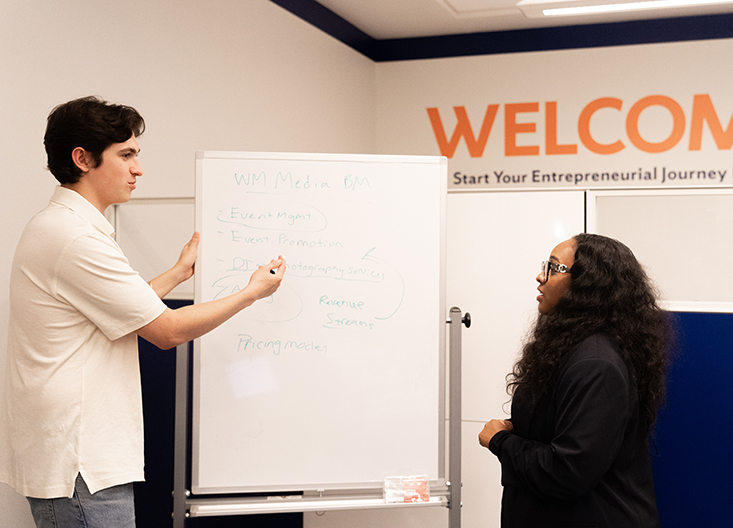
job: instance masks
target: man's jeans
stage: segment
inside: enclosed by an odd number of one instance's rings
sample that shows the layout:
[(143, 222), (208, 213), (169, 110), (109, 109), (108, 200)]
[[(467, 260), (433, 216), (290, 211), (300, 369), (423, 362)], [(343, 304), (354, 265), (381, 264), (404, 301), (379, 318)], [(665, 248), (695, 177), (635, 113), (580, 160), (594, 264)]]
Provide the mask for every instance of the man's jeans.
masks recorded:
[(116, 486), (101, 490), (94, 494), (90, 494), (86, 484), (80, 474), (76, 480), (74, 493), (72, 498), (62, 498), (46, 499), (28, 498), (37, 528), (135, 528), (134, 494), (132, 483)]

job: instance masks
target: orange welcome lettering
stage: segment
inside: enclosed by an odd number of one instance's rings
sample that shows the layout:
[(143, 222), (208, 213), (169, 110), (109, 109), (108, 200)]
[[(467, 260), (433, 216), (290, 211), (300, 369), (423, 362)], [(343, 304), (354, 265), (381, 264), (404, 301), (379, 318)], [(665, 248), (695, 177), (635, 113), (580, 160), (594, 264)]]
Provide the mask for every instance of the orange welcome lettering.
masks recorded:
[(689, 151), (701, 151), (703, 122), (707, 122), (711, 133), (715, 141), (718, 150), (730, 150), (733, 145), (733, 114), (729, 122), (727, 128), (723, 130), (710, 98), (709, 94), (696, 94), (693, 100), (693, 107), (690, 128), (690, 132)]
[(591, 118), (595, 112), (603, 108), (611, 108), (617, 110), (621, 110), (622, 106), (622, 100), (615, 98), (608, 97), (597, 99), (588, 104), (582, 111), (579, 117), (578, 124), (578, 131), (580, 140), (587, 149), (592, 152), (605, 155), (614, 154), (626, 148), (620, 140), (610, 144), (602, 144), (595, 141), (590, 134), (590, 122)]
[(561, 145), (557, 143), (557, 101), (545, 102), (545, 150), (547, 155), (577, 154), (577, 144), (565, 144)]
[(531, 133), (536, 131), (536, 123), (517, 123), (516, 118), (517, 114), (521, 113), (538, 112), (539, 108), (539, 103), (522, 103), (518, 104), (505, 104), (505, 156), (527, 156), (539, 154), (539, 146), (534, 145), (528, 146), (517, 146), (516, 141), (517, 134), (522, 133)]
[[(666, 152), (675, 146), (683, 138), (685, 127), (685, 117), (684, 112), (679, 104), (669, 97), (657, 95), (651, 95), (643, 98), (636, 102), (631, 108), (627, 116), (626, 123), (626, 130), (629, 138), (633, 145), (643, 152), (654, 153)], [(667, 109), (671, 113), (673, 121), (673, 129), (669, 136), (663, 141), (656, 143), (649, 142), (642, 138), (638, 129), (638, 121), (642, 111), (651, 106), (661, 106)]]
[[(625, 133), (630, 145), (643, 152), (650, 153), (666, 152), (678, 145), (684, 136), (688, 121), (682, 106), (671, 97), (660, 95), (650, 95), (640, 99), (630, 107), (625, 120), (625, 130), (619, 130), (619, 139), (610, 143), (600, 143), (592, 137), (590, 123), (595, 113), (602, 110), (623, 111), (623, 100), (613, 97), (604, 97), (593, 100), (584, 107), (577, 118), (577, 132), (580, 143), (590, 152), (601, 155), (612, 155), (626, 148), (621, 136)], [(492, 104), (487, 106), (478, 136), (474, 135), (465, 107), (461, 106), (453, 107), (456, 118), (456, 125), (449, 141), (437, 107), (426, 109), (441, 155), (453, 158), (462, 137), (472, 158), (483, 156), (500, 105)], [(706, 124), (718, 150), (731, 150), (733, 146), (733, 114), (729, 119), (726, 129), (722, 125), (709, 94), (696, 94), (693, 98), (689, 129), (690, 133), (688, 151), (702, 150), (703, 132)], [(519, 114), (540, 112), (540, 106), (538, 102), (504, 104), (504, 156), (540, 156), (540, 144), (518, 145), (519, 134), (534, 134), (538, 132), (536, 120), (518, 119)], [(557, 101), (544, 102), (545, 125), (544, 130), (544, 150), (546, 155), (577, 155), (579, 146), (575, 143), (559, 144), (558, 139), (558, 123), (560, 118)], [(639, 120), (642, 113), (651, 106), (659, 106), (667, 110), (672, 118), (672, 128), (668, 136), (662, 141), (652, 142), (643, 137), (639, 129)]]
[(454, 154), (461, 137), (464, 137), (469, 153), (471, 157), (481, 157), (483, 153), (498, 110), (499, 105), (488, 105), (480, 131), (478, 139), (475, 138), (464, 106), (454, 106), (454, 111), (457, 120), (457, 124), (449, 142), (448, 140), (437, 108), (429, 108), (427, 109), (431, 124), (442, 155), (451, 158)]

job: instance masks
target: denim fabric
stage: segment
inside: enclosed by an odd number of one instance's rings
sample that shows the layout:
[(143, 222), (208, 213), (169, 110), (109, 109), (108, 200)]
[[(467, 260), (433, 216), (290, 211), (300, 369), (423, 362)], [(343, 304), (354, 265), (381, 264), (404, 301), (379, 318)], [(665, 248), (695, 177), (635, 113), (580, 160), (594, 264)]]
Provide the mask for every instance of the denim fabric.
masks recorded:
[(86, 484), (80, 474), (76, 480), (74, 493), (71, 498), (40, 499), (28, 497), (32, 512), (37, 528), (135, 528), (134, 494), (132, 483), (116, 486), (101, 490), (94, 494), (90, 494)]

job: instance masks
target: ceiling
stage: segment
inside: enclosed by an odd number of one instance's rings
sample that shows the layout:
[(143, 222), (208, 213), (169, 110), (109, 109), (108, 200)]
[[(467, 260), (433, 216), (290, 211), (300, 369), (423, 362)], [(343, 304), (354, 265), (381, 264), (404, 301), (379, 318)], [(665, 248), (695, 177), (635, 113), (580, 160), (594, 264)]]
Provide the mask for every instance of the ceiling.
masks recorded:
[(623, 2), (628, 0), (538, 0), (316, 0), (322, 5), (335, 13), (371, 37), (380, 40), (524, 29), (675, 17), (733, 13), (733, 0), (729, 2), (689, 7), (674, 7), (638, 10), (630, 12), (600, 15), (585, 15), (554, 17), (527, 17), (520, 7), (527, 9), (541, 4), (547, 7), (561, 5)]

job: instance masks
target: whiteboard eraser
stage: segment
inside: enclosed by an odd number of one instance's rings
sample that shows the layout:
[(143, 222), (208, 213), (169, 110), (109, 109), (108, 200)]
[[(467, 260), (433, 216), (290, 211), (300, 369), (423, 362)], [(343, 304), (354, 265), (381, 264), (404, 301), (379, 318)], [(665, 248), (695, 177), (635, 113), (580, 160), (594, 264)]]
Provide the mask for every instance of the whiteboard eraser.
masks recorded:
[(404, 476), (386, 477), (384, 485), (384, 498), (387, 503), (404, 503), (429, 502), (428, 481), (427, 475), (416, 475), (412, 476)]

